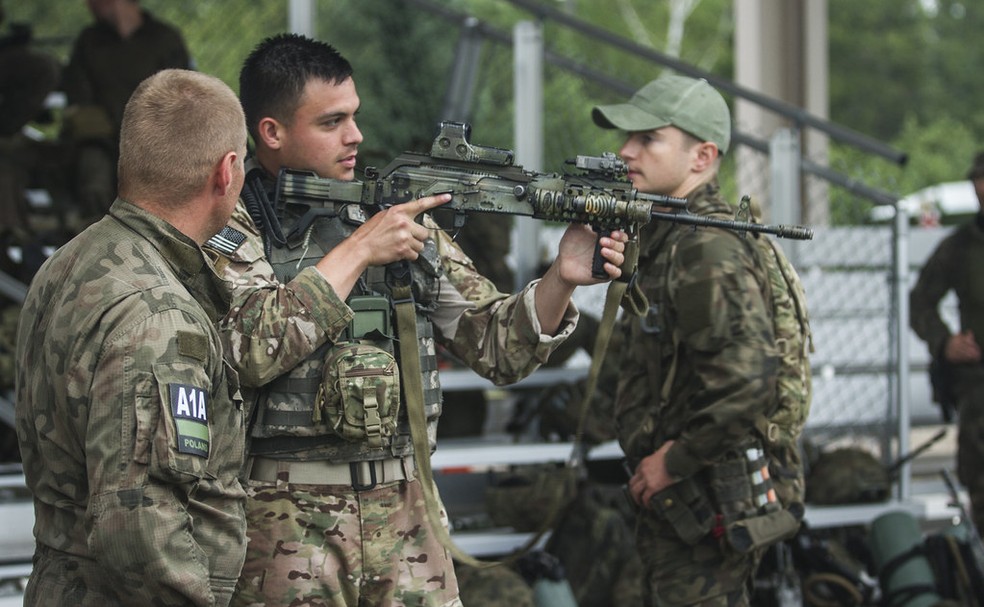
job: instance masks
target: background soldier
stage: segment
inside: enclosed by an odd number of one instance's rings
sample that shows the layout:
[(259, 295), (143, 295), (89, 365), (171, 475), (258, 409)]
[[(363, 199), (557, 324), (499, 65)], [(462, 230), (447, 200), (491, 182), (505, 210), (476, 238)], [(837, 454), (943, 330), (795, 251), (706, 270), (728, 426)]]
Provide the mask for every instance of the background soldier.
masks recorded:
[[(942, 367), (942, 377), (934, 388), (950, 392), (955, 401), (958, 414), (957, 472), (959, 480), (967, 489), (972, 505), (972, 515), (978, 531), (984, 529), (984, 367), (981, 363), (981, 340), (984, 334), (984, 248), (984, 152), (975, 157), (967, 178), (972, 181), (982, 208), (973, 220), (959, 227), (940, 243), (922, 268), (917, 282), (910, 294), (911, 326), (918, 336), (925, 341), (931, 355)], [(958, 298), (960, 330), (954, 334), (940, 316), (939, 303), (951, 289)]]
[(63, 73), (63, 87), (68, 103), (64, 117), (62, 138), (73, 146), (75, 191), (84, 221), (98, 219), (114, 196), (119, 129), (124, 107), (130, 95), (139, 83), (157, 71), (169, 68), (192, 69), (192, 62), (181, 33), (174, 27), (156, 19), (151, 13), (142, 9), (138, 0), (86, 0), (95, 21), (80, 32), (73, 45), (68, 64)]

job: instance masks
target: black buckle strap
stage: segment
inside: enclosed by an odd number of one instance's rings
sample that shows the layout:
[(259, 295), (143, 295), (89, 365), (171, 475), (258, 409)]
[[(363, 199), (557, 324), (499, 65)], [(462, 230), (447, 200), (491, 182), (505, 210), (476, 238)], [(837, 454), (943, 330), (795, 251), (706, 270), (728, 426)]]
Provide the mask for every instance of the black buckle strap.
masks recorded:
[[(367, 491), (376, 487), (377, 483), (377, 478), (375, 462), (370, 460), (364, 462), (354, 461), (349, 463), (351, 478), (351, 485), (354, 491)], [(362, 464), (368, 464), (370, 475), (370, 484), (367, 485), (360, 482), (359, 466)]]

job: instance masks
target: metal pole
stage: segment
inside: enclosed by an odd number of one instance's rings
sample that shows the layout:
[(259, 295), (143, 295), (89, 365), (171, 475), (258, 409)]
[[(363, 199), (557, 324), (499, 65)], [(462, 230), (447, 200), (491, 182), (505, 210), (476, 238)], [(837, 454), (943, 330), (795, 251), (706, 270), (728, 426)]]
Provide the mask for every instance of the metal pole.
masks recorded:
[(776, 130), (770, 141), (770, 203), (769, 208), (770, 212), (769, 221), (773, 223), (788, 224), (801, 224), (800, 209), (800, 149), (797, 130), (784, 128)]
[[(896, 395), (898, 423), (898, 457), (903, 457), (908, 454), (909, 448), (911, 427), (909, 397), (909, 275), (909, 255), (908, 250), (909, 228), (909, 215), (904, 209), (896, 205), (894, 232), (895, 241), (894, 278), (897, 313), (896, 318)], [(911, 462), (905, 462), (899, 470), (898, 485), (898, 499), (903, 500), (910, 498)]]
[[(514, 138), (517, 164), (529, 170), (541, 171), (543, 160), (543, 41), (541, 24), (523, 20), (514, 26)], [(539, 261), (539, 222), (529, 218), (517, 217), (514, 224), (512, 253), (515, 263), (517, 289), (535, 277)]]
[(288, 11), (288, 26), (290, 31), (294, 33), (303, 35), (309, 38), (317, 38), (315, 11), (315, 0), (289, 0)]
[[(780, 128), (775, 131), (770, 141), (770, 203), (768, 209), (767, 222), (786, 225), (798, 225), (802, 223), (801, 202), (802, 191), (801, 186), (801, 152), (798, 129)], [(795, 264), (799, 255), (800, 247), (790, 242), (790, 245), (784, 248), (791, 262)]]

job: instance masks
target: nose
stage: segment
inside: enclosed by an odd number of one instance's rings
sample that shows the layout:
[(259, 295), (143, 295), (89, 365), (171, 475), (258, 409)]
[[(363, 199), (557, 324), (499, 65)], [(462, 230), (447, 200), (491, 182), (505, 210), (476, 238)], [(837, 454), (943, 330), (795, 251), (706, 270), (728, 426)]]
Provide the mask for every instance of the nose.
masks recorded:
[(632, 137), (628, 137), (620, 149), (619, 154), (623, 160), (627, 160), (634, 156), (634, 152), (635, 146), (633, 145), (634, 141)]
[(349, 127), (346, 131), (345, 136), (345, 144), (350, 145), (357, 145), (363, 141), (363, 136), (355, 121), (352, 120)]

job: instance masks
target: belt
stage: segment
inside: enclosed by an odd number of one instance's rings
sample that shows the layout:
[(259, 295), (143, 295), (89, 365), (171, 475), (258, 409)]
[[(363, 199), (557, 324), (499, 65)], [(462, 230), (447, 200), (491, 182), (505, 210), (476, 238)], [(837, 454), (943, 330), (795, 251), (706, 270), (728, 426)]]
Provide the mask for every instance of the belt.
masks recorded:
[(277, 482), (279, 473), (286, 473), (286, 482), (293, 484), (324, 485), (341, 485), (350, 486), (357, 491), (365, 491), (373, 488), (378, 484), (414, 479), (415, 464), (412, 456), (369, 461), (344, 462), (340, 463), (323, 460), (301, 461), (278, 460), (254, 455), (250, 473), (250, 479), (265, 482)]

